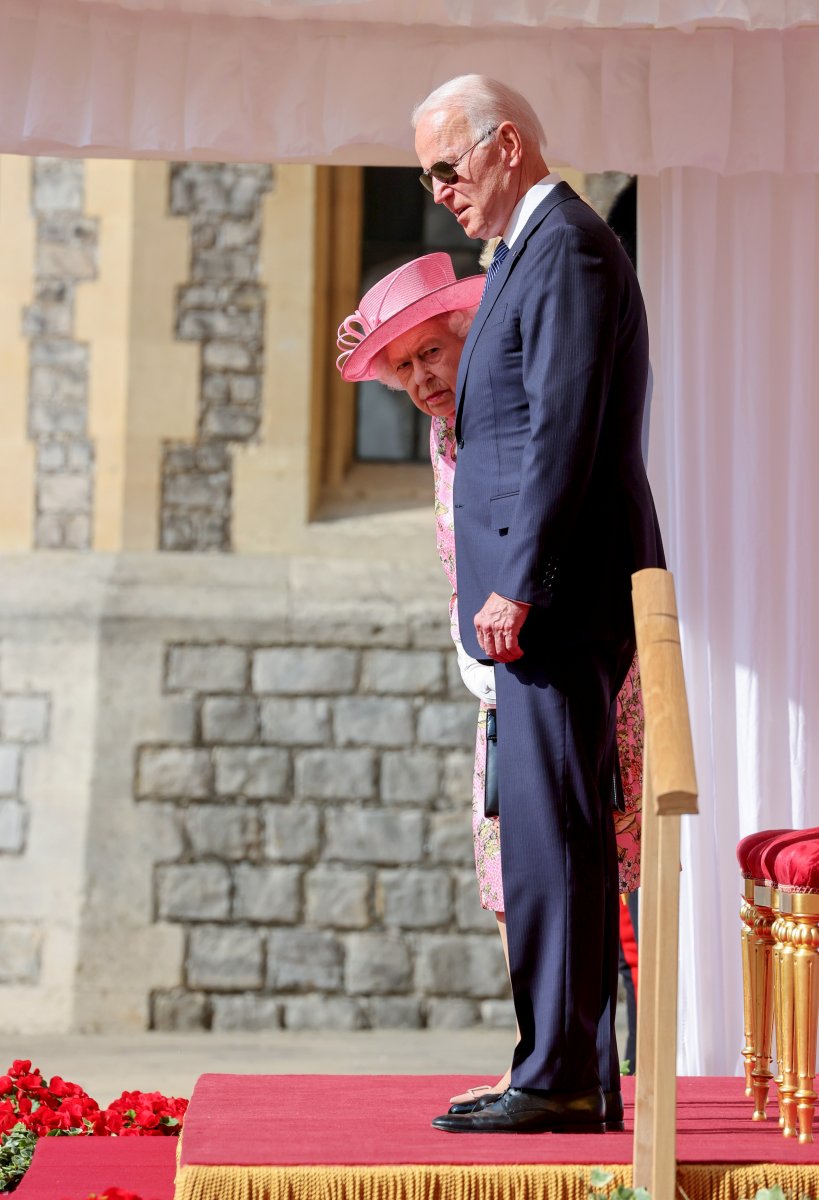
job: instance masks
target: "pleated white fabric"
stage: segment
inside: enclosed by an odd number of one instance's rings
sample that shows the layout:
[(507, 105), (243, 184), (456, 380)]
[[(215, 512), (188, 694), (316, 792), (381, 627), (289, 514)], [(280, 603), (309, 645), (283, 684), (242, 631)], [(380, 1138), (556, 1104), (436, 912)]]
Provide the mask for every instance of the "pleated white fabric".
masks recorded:
[(819, 825), (819, 280), (819, 179), (766, 173), (730, 179), (706, 171), (672, 170), (640, 183), (640, 259), (651, 324), (655, 373), (649, 469), (677, 589), (700, 794), (700, 816), (683, 820), (680, 1073), (723, 1074), (736, 1071), (742, 1039), (741, 975), (738, 942), (739, 876), (734, 853), (738, 838), (759, 828)]
[[(267, 161), (414, 163), (408, 113), (432, 88), (461, 71), (481, 71), (514, 80), (543, 117), (554, 158), (584, 169), (654, 173), (668, 167), (694, 165), (728, 173), (762, 170), (819, 172), (815, 116), (819, 109), (819, 27), (748, 30), (774, 9), (784, 25), (819, 17), (819, 0), (795, 0), (774, 6), (755, 0), (645, 0), (641, 3), (598, 0), (519, 0), (501, 6), (505, 23), (491, 25), (489, 3), (478, 4), (470, 25), (466, 0), (436, 0), (408, 7), (398, 0), (352, 4), (266, 3), (247, 0), (0, 0), (0, 152)], [(688, 11), (689, 27), (720, 19), (734, 28), (630, 29), (625, 21), (672, 23)], [(622, 26), (611, 30), (587, 27), (605, 18)]]

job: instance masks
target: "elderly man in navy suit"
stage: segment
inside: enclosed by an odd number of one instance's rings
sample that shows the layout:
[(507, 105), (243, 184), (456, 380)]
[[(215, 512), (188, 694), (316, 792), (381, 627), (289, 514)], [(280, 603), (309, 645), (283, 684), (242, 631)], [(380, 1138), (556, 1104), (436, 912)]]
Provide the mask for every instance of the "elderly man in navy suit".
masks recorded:
[(473, 656), (496, 664), (499, 788), (503, 835), (503, 872), (513, 996), (521, 1035), (513, 1057), (512, 1086), (498, 1098), (435, 1118), (433, 1125), (450, 1132), (599, 1132), (623, 1126), (614, 1019), (617, 981), (617, 873), (611, 808), (615, 767), (615, 700), (635, 650), (630, 578), (635, 570), (664, 564), (661, 539), (641, 453), (641, 431), (648, 365), (647, 321), (636, 275), (619, 241), (599, 217), (543, 160), (544, 134), (535, 112), (519, 93), (485, 76), (460, 76), (434, 91), (413, 116), (423, 183), (472, 238), (501, 238), (489, 269), (483, 298), (462, 354), (457, 389), (457, 464), (454, 501), (460, 625), (464, 647)]

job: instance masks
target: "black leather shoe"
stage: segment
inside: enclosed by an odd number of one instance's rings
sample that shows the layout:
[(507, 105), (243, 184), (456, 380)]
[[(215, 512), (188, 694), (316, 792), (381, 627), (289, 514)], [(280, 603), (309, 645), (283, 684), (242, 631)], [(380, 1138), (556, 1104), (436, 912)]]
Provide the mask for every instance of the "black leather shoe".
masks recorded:
[(498, 1092), (496, 1093), (489, 1092), (471, 1100), (454, 1104), (450, 1106), (448, 1113), (462, 1115), (477, 1111), (485, 1106), (498, 1100), (503, 1093)]
[(620, 1091), (612, 1092), (604, 1092), (606, 1132), (624, 1132), (625, 1128), (622, 1095)]
[(541, 1092), (510, 1088), (495, 1101), (467, 1114), (445, 1114), (432, 1120), (433, 1127), (449, 1132), (524, 1133), (550, 1132), (561, 1133), (602, 1133), (606, 1131), (605, 1102), (600, 1088), (578, 1093)]

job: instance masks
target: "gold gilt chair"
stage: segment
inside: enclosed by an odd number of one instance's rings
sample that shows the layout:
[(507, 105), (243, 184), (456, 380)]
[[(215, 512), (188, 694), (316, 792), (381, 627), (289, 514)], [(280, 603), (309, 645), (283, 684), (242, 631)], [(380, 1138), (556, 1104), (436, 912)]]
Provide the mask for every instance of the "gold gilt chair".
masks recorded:
[(741, 910), (741, 946), (743, 978), (744, 1037), (745, 1094), (754, 1100), (753, 1120), (765, 1120), (769, 1086), (772, 1076), (770, 1067), (773, 1020), (773, 942), (772, 929), (774, 915), (771, 907), (773, 888), (764, 875), (761, 860), (762, 853), (772, 840), (793, 830), (765, 830), (745, 836), (737, 845), (737, 856), (743, 880), (743, 890)]
[(767, 842), (760, 855), (760, 869), (772, 885), (771, 903), (773, 948), (774, 1006), (778, 1068), (776, 1079), (779, 1097), (780, 1123), (785, 1137), (797, 1137), (801, 1145), (813, 1141), (812, 1127), (816, 1102), (816, 1054), (819, 1017), (819, 828), (780, 834)]

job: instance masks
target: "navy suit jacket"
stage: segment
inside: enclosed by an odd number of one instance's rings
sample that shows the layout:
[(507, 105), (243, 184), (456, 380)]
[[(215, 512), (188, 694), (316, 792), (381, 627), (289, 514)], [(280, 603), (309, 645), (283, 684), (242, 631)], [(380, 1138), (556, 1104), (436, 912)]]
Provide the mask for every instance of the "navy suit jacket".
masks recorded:
[(454, 488), (456, 555), (460, 631), (464, 647), (474, 657), (486, 659), (475, 635), (473, 619), (491, 592), (529, 603), (539, 609), (537, 624), (550, 640), (627, 642), (633, 635), (630, 575), (637, 569), (664, 564), (661, 538), (641, 452), (641, 434), (648, 367), (648, 342), (645, 310), (636, 274), (618, 239), (596, 213), (563, 181), (542, 200), (508, 254), (479, 309), (462, 353), (457, 386), (457, 465)]

